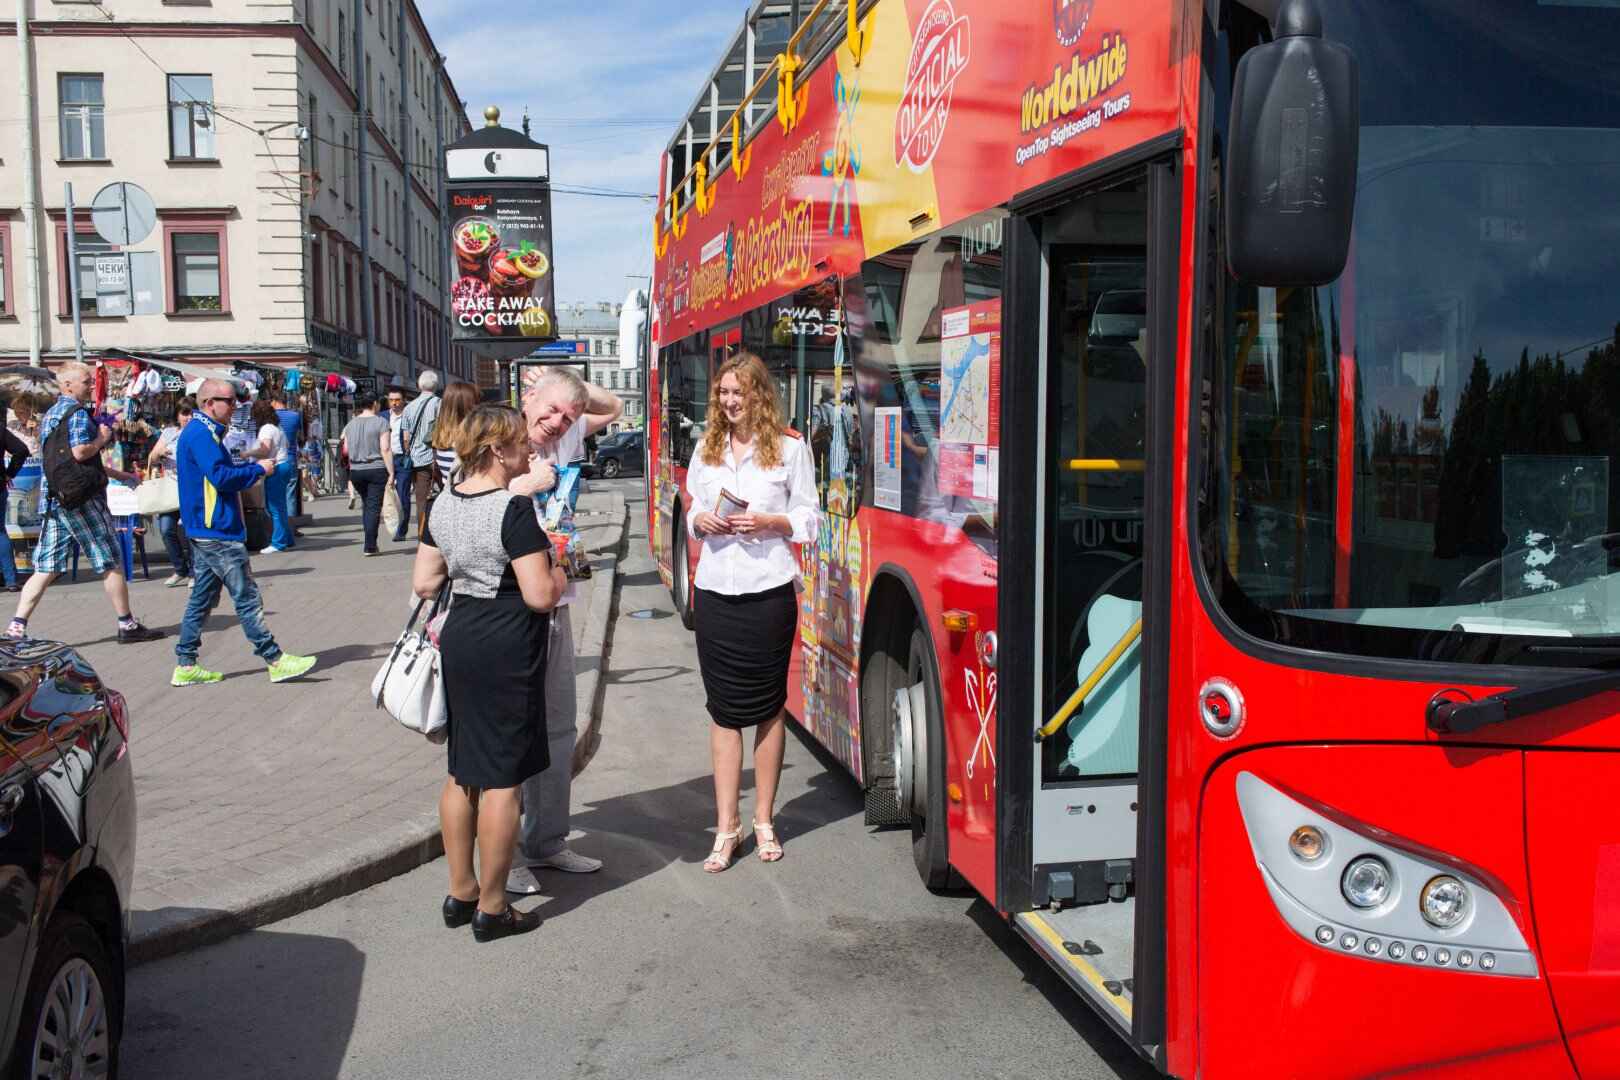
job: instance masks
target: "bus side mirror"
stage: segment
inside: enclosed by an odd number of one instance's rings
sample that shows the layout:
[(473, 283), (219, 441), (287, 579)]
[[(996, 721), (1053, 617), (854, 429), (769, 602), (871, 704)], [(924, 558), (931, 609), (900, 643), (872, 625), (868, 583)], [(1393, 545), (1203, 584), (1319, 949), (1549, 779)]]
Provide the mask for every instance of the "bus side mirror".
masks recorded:
[(1275, 22), (1275, 41), (1248, 51), (1238, 65), (1233, 89), (1227, 151), (1226, 219), (1229, 269), (1241, 283), (1260, 286), (1325, 285), (1336, 279), (1345, 268), (1353, 220), (1359, 148), (1359, 92), (1356, 60), (1348, 48), (1322, 38), (1322, 23), (1316, 0), (1282, 0)]

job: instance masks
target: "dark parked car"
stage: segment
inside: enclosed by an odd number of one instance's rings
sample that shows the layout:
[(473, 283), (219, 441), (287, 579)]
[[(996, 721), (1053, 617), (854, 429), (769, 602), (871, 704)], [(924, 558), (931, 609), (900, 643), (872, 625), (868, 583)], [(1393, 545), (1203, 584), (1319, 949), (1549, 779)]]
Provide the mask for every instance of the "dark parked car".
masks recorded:
[(645, 438), (642, 431), (619, 432), (605, 437), (598, 442), (595, 455), (586, 471), (590, 474), (610, 479), (625, 475), (641, 475), (644, 470)]
[(27, 640), (0, 644), (0, 1017), (4, 1020), (5, 1077), (114, 1077), (124, 1016), (125, 962), (135, 838), (135, 795), (129, 758), (127, 705), (74, 650), (51, 642)]

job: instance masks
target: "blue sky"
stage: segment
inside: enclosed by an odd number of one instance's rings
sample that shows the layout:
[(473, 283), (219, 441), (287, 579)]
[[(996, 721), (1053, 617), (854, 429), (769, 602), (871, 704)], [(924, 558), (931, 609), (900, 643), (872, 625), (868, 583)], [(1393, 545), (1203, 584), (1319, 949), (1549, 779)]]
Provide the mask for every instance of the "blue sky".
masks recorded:
[[(518, 128), (525, 106), (531, 115), (533, 139), (551, 146), (553, 182), (655, 193), (659, 155), (743, 20), (746, 0), (597, 0), (484, 6), (461, 0), (418, 0), (419, 7), (476, 126), (487, 104), (500, 106), (503, 125)], [(651, 273), (651, 201), (589, 197), (554, 193), (556, 283), (559, 301), (621, 300), (634, 283), (624, 275)], [(515, 12), (535, 11), (513, 32)]]

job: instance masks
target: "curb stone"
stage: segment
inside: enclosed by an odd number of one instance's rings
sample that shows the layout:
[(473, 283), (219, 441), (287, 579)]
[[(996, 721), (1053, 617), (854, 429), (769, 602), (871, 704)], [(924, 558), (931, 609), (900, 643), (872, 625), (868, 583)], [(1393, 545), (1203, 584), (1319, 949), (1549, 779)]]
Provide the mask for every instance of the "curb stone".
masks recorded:
[[(277, 875), (270, 888), (227, 890), (213, 898), (217, 906), (205, 908), (172, 908), (133, 912), (126, 958), (131, 967), (196, 949), (320, 906), (418, 868), (443, 854), (437, 811), (427, 803), (423, 812), (357, 845), (317, 852), (296, 868)], [(581, 732), (581, 745), (592, 742), (584, 758), (586, 765), (599, 742), (603, 691), (601, 676), (607, 662), (605, 651), (611, 636), (611, 615), (617, 604), (617, 576), (629, 534), (628, 507), (620, 492), (608, 492), (607, 509), (593, 514), (589, 527), (607, 526), (618, 531), (599, 546), (593, 564), (595, 578), (585, 620), (576, 639), (576, 655), (590, 658), (590, 664), (579, 676), (578, 699), (588, 703), (587, 721)]]

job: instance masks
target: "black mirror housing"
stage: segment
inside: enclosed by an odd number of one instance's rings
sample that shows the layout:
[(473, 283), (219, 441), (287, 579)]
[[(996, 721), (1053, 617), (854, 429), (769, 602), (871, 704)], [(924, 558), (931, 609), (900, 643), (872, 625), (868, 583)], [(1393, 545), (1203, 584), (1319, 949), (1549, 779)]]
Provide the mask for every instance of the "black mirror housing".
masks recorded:
[(1226, 211), (1228, 264), (1232, 274), (1243, 283), (1258, 286), (1325, 285), (1341, 275), (1347, 259), (1353, 221), (1359, 151), (1359, 90), (1357, 62), (1348, 48), (1322, 38), (1321, 19), (1314, 0), (1283, 0), (1277, 15), (1274, 41), (1246, 52), (1238, 65), (1233, 90), (1228, 133)]

